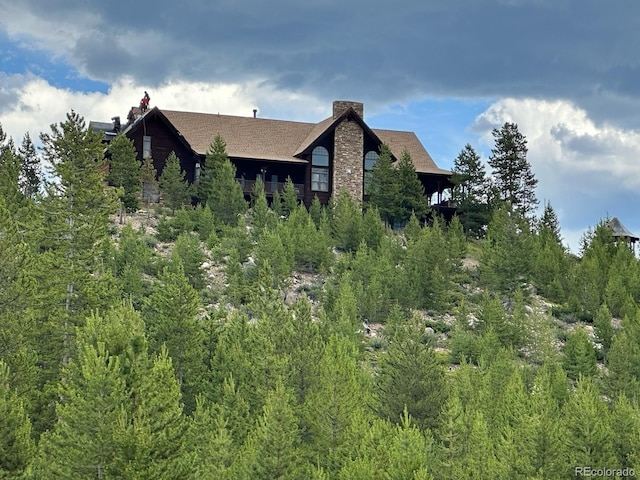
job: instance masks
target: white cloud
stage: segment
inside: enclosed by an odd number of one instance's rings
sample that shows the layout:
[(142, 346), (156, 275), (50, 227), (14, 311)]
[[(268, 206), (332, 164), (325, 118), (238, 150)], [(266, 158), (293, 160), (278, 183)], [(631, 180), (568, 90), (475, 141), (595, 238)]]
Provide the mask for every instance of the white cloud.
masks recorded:
[[(495, 103), (475, 119), (474, 129), (483, 131), (481, 140), (489, 146), (493, 146), (492, 127), (499, 127), (506, 122), (515, 122), (528, 142), (528, 159), (539, 182), (536, 196), (541, 200), (550, 202), (555, 208), (572, 251), (577, 252), (580, 233), (606, 216), (620, 216), (624, 223), (632, 223), (636, 216), (634, 209), (640, 202), (639, 188), (640, 184), (640, 131), (619, 128), (606, 124), (596, 124), (584, 110), (578, 108), (570, 102), (561, 100), (551, 101), (531, 99), (503, 99)], [(636, 200), (630, 204), (629, 198)]]
[[(10, 89), (2, 93), (15, 99), (0, 114), (0, 123), (6, 133), (18, 144), (27, 131), (35, 142), (41, 132), (50, 132), (49, 125), (66, 120), (65, 115), (73, 109), (87, 120), (108, 121), (114, 116), (120, 116), (124, 123), (130, 107), (137, 105), (147, 87), (135, 84), (131, 79), (122, 79), (112, 86), (106, 94), (95, 92), (86, 93), (57, 88), (36, 76), (13, 75), (6, 83), (11, 85)], [(315, 98), (284, 91), (276, 91), (262, 82), (257, 81), (249, 84), (213, 84), (198, 82), (173, 82), (149, 91), (151, 98), (151, 106), (157, 106), (161, 108), (245, 116), (253, 115), (253, 108), (258, 109), (258, 115), (273, 118), (307, 121), (319, 121), (329, 114), (330, 106)]]

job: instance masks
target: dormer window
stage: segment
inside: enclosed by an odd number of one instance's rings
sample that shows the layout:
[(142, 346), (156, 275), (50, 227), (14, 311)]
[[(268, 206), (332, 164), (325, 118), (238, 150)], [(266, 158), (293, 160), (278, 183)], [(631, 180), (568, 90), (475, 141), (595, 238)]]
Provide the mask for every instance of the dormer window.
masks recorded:
[(329, 192), (329, 153), (327, 149), (321, 146), (317, 146), (312, 152), (311, 191)]

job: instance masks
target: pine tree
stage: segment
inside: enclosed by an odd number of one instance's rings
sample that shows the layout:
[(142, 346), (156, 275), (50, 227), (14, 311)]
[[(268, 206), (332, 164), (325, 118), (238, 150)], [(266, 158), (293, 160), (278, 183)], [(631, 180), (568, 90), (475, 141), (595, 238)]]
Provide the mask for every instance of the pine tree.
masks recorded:
[(206, 258), (205, 254), (201, 247), (199, 237), (194, 234), (188, 233), (181, 233), (176, 240), (174, 245), (174, 249), (171, 257), (173, 262), (180, 262), (182, 269), (190, 284), (196, 291), (200, 291), (204, 288), (206, 283), (202, 266)]
[(349, 194), (346, 190), (342, 190), (339, 194), (332, 209), (332, 234), (336, 242), (336, 247), (351, 251), (355, 251), (357, 248), (362, 236), (362, 213), (359, 205)]
[(596, 337), (602, 346), (602, 350), (605, 356), (611, 347), (614, 335), (614, 329), (612, 325), (612, 316), (605, 302), (600, 308), (599, 308), (594, 317), (594, 329)]
[(622, 327), (614, 336), (607, 360), (608, 372), (606, 383), (608, 390), (608, 395), (614, 398), (623, 393), (630, 399), (638, 399), (640, 390), (640, 309), (637, 309), (634, 316), (625, 316), (622, 321)]
[(227, 225), (235, 226), (238, 222), (238, 216), (246, 212), (247, 206), (242, 188), (236, 179), (236, 169), (229, 159), (226, 152), (226, 145), (220, 136), (216, 136), (205, 161), (205, 181), (200, 183), (201, 201), (205, 201), (210, 207), (216, 219)]
[(43, 437), (40, 442), (40, 457), (35, 469), (38, 474), (37, 478), (58, 478), (62, 479), (115, 477), (124, 474), (126, 460), (127, 432), (125, 406), (128, 400), (127, 386), (122, 376), (122, 366), (118, 357), (111, 355), (103, 342), (99, 342), (97, 348), (92, 345), (80, 343), (78, 363), (71, 361), (65, 371), (66, 382), (60, 385), (60, 401), (56, 408), (58, 420), (53, 430)]
[(390, 440), (387, 452), (389, 456), (385, 474), (388, 479), (413, 479), (430, 480), (434, 478), (429, 472), (429, 468), (432, 468), (433, 456), (433, 440), (429, 430), (424, 433), (414, 425), (409, 414), (405, 410), (394, 435)]
[(293, 397), (280, 381), (273, 391), (267, 396), (262, 415), (259, 419), (256, 427), (251, 434), (245, 447), (250, 474), (249, 478), (261, 480), (291, 479), (296, 480), (304, 476), (305, 463), (302, 459), (300, 449), (301, 440), (296, 418), (293, 407)]
[(273, 211), (269, 209), (268, 202), (266, 198), (266, 194), (264, 188), (264, 182), (259, 177), (254, 184), (252, 194), (253, 201), (251, 218), (252, 222), (252, 233), (255, 239), (257, 238), (262, 234), (265, 229), (271, 229), (275, 227), (276, 223), (276, 219)]
[(11, 388), (9, 370), (7, 364), (0, 360), (0, 478), (7, 479), (19, 478), (30, 463), (35, 453), (35, 444), (31, 435), (31, 422), (25, 410), (23, 403), (16, 393), (15, 389)]
[(563, 349), (565, 357), (564, 360), (564, 367), (569, 377), (575, 379), (581, 377), (592, 377), (597, 373), (596, 356), (595, 350), (584, 328), (577, 328), (573, 333), (569, 334)]
[(144, 160), (140, 170), (140, 177), (142, 188), (142, 199), (147, 202), (147, 206), (152, 202), (157, 202), (158, 193), (159, 186), (158, 175), (151, 158), (147, 156)]
[(143, 307), (143, 315), (149, 334), (149, 340), (152, 351), (160, 352), (164, 344), (172, 358), (176, 376), (184, 396), (185, 408), (187, 412), (193, 411), (197, 394), (204, 390), (203, 386), (205, 382), (204, 343), (203, 332), (197, 320), (200, 304), (199, 295), (192, 287), (185, 276), (179, 261), (172, 269), (165, 268), (160, 277), (158, 288), (145, 301)]
[(324, 208), (321, 204), (319, 199), (317, 195), (315, 195), (309, 208), (309, 213), (313, 221), (317, 228), (319, 228), (322, 214)]
[(47, 196), (41, 205), (48, 231), (46, 241), (52, 253), (45, 259), (51, 262), (45, 281), (58, 291), (49, 297), (50, 301), (56, 301), (57, 305), (52, 305), (49, 314), (57, 316), (63, 341), (63, 364), (67, 361), (71, 353), (74, 324), (81, 324), (87, 312), (107, 305), (113, 297), (114, 282), (112, 277), (105, 271), (102, 255), (109, 240), (108, 233), (109, 215), (115, 213), (118, 202), (115, 190), (104, 186), (105, 177), (102, 135), (86, 128), (84, 119), (74, 112), (70, 112), (65, 122), (51, 126), (51, 134), (41, 134), (44, 159), (53, 165), (54, 179), (47, 184)]
[(171, 209), (173, 213), (177, 210), (190, 203), (192, 193), (192, 189), (185, 178), (185, 173), (181, 168), (180, 163), (180, 159), (176, 156), (175, 152), (171, 152), (167, 159), (159, 180), (160, 189), (165, 203)]
[(611, 413), (611, 425), (613, 432), (615, 432), (613, 440), (614, 444), (614, 450), (619, 468), (634, 468), (640, 452), (640, 447), (638, 442), (640, 439), (640, 410), (637, 403), (629, 400), (624, 394), (617, 398)]
[(613, 446), (614, 433), (611, 427), (611, 416), (607, 404), (601, 399), (599, 390), (590, 378), (583, 378), (578, 383), (576, 391), (570, 397), (563, 410), (563, 418), (567, 431), (566, 442), (564, 450), (568, 456), (570, 465), (574, 466), (607, 465), (618, 465), (615, 456)]
[[(532, 466), (537, 475), (546, 479), (562, 479), (566, 470), (564, 450), (564, 439), (566, 438), (565, 425), (561, 417), (560, 402), (554, 393), (554, 371), (562, 371), (558, 365), (554, 367), (549, 364), (545, 364), (538, 371), (534, 380), (531, 395), (531, 407), (533, 426), (530, 436), (532, 443), (532, 451), (530, 455)], [(565, 376), (564, 381), (564, 391), (567, 395)]]
[(467, 235), (478, 237), (482, 236), (490, 218), (487, 200), (487, 193), (488, 185), (485, 168), (478, 155), (470, 144), (466, 144), (454, 161), (453, 174), (451, 179), (454, 184), (452, 197), (456, 205), (456, 211)]
[(20, 173), (21, 165), (20, 158), (16, 152), (13, 140), (7, 137), (0, 124), (0, 197), (4, 197), (7, 207), (15, 211), (18, 206), (22, 205), (24, 196), (20, 190)]
[(131, 447), (135, 446), (137, 460), (140, 464), (138, 478), (162, 478), (179, 480), (188, 477), (192, 467), (184, 458), (185, 452), (184, 440), (188, 424), (184, 415), (181, 400), (180, 387), (175, 377), (175, 371), (166, 349), (164, 348), (152, 360), (151, 368), (142, 379), (137, 397), (139, 402), (132, 416), (132, 423), (135, 434)]
[(220, 135), (216, 135), (210, 145), (205, 157), (205, 161), (201, 171), (197, 192), (200, 203), (206, 204), (209, 197), (213, 191), (213, 183), (215, 174), (221, 167), (224, 162), (227, 158), (226, 149), (226, 144)]
[(568, 257), (561, 241), (559, 222), (551, 204), (547, 202), (542, 216), (536, 226), (537, 234), (534, 239), (534, 256), (532, 274), (535, 285), (545, 297), (558, 302), (563, 301), (566, 296), (565, 287), (569, 273)]
[(447, 398), (446, 382), (443, 370), (439, 365), (432, 347), (421, 342), (422, 330), (418, 324), (411, 324), (396, 331), (394, 337), (390, 339), (390, 343), (387, 353), (380, 362), (380, 370), (376, 380), (378, 396), (378, 409), (381, 416), (395, 423), (401, 422), (405, 411), (409, 414), (417, 426), (423, 429), (436, 427), (438, 416)]
[(526, 157), (528, 151), (526, 138), (519, 132), (517, 124), (506, 122), (499, 131), (496, 127), (492, 132), (496, 143), (488, 162), (493, 169), (493, 173), (500, 200), (509, 204), (525, 217), (534, 211), (538, 203), (535, 194), (535, 189), (538, 182), (533, 173)]
[(138, 202), (137, 195), (141, 188), (141, 183), (140, 174), (141, 166), (136, 157), (136, 152), (132, 141), (120, 132), (110, 143), (108, 148), (109, 158), (109, 172), (107, 178), (111, 185), (122, 188), (121, 201), (124, 208), (127, 212), (133, 212), (137, 210), (138, 206)]
[(450, 394), (446, 402), (443, 406), (440, 417), (440, 423), (438, 427), (434, 432), (438, 441), (438, 468), (443, 479), (450, 480), (460, 478), (460, 473), (462, 458), (464, 458), (467, 446), (468, 428), (465, 421), (465, 414), (462, 403), (455, 388)]
[(400, 186), (397, 172), (392, 163), (392, 155), (388, 145), (382, 144), (380, 154), (371, 172), (370, 184), (367, 192), (370, 204), (378, 208), (381, 218), (387, 223), (392, 225), (398, 216), (397, 201), (400, 195)]
[(230, 468), (233, 460), (233, 440), (220, 408), (208, 406), (203, 399), (199, 398), (196, 403), (196, 408), (185, 437), (186, 449), (193, 459), (192, 466), (194, 478), (205, 480), (232, 480)]
[(532, 264), (532, 238), (529, 225), (525, 218), (520, 215), (518, 211), (510, 209), (506, 204), (495, 210), (487, 232), (487, 238), (483, 245), (480, 268), (481, 279), (489, 286), (503, 293), (513, 292), (520, 285), (530, 279)]
[(310, 303), (303, 294), (295, 303), (291, 314), (290, 343), (289, 359), (288, 366), (289, 372), (288, 376), (297, 404), (302, 405), (305, 401), (310, 390), (318, 378), (318, 364), (322, 355), (323, 343), (317, 322), (313, 321)]
[(451, 289), (452, 275), (455, 271), (454, 267), (455, 263), (451, 257), (451, 250), (447, 242), (447, 237), (441, 226), (439, 221), (435, 220), (432, 226), (423, 228), (418, 238), (407, 246), (406, 256), (404, 262), (404, 272), (406, 276), (405, 285), (406, 290), (402, 293), (406, 306), (439, 310), (445, 309), (448, 304), (447, 296)]
[(319, 370), (318, 382), (310, 390), (304, 405), (305, 424), (309, 429), (309, 443), (323, 466), (331, 476), (340, 470), (344, 458), (341, 454), (341, 447), (349, 438), (349, 429), (363, 411), (366, 404), (366, 397), (362, 385), (361, 372), (357, 362), (355, 348), (352, 341), (334, 335), (330, 337), (318, 366)]
[(298, 199), (298, 195), (295, 186), (292, 181), (290, 176), (287, 176), (282, 192), (283, 211), (284, 215), (288, 217), (291, 213), (297, 209), (299, 203)]
[(421, 218), (426, 214), (429, 208), (425, 195), (423, 186), (417, 174), (409, 152), (405, 149), (401, 155), (397, 165), (397, 179), (399, 187), (399, 195), (397, 213), (395, 221), (404, 224), (408, 221), (412, 213)]
[(19, 176), (20, 189), (23, 195), (28, 198), (35, 199), (41, 192), (43, 184), (42, 169), (40, 159), (28, 132), (24, 135), (22, 143), (18, 150), (18, 155), (21, 161), (20, 178)]

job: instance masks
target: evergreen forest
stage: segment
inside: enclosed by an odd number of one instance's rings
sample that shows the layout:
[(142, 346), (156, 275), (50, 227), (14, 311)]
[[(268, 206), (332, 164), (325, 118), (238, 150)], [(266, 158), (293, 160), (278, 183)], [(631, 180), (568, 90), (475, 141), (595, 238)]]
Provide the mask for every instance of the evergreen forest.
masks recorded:
[(453, 199), (459, 212), (450, 222), (431, 214), (408, 154), (392, 163), (385, 147), (372, 173), (368, 203), (363, 204), (341, 193), (325, 207), (316, 199), (308, 209), (301, 204), (291, 181), (269, 201), (260, 181), (246, 202), (222, 138), (213, 138), (198, 186), (187, 184), (178, 156), (171, 154), (159, 176), (149, 158), (140, 166), (132, 143), (121, 134), (105, 148), (101, 134), (89, 129), (81, 116), (73, 112), (41, 136), (39, 149), (27, 134), (18, 146), (0, 130), (0, 479), (193, 479), (230, 480), (259, 479), (363, 480), (564, 479), (583, 476), (576, 468), (609, 469), (610, 477), (631, 478), (640, 470), (640, 262), (627, 243), (614, 237), (606, 218), (585, 233), (578, 256), (564, 248), (557, 216), (549, 203), (537, 217), (536, 181), (526, 160), (526, 140), (513, 123), (494, 131), (496, 146), (488, 163), (489, 174), (471, 146), (466, 145), (455, 162)]

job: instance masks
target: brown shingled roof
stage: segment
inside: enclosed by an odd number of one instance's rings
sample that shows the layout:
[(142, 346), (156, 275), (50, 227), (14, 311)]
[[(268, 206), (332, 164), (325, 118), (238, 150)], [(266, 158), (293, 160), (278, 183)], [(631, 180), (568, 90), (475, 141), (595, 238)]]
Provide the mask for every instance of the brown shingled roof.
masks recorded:
[(427, 173), (446, 174), (450, 175), (451, 171), (439, 169), (414, 132), (373, 129), (373, 131), (379, 137), (381, 141), (387, 145), (395, 157), (399, 159), (405, 147), (409, 151), (413, 163), (418, 173)]
[(631, 241), (636, 241), (640, 239), (638, 236), (628, 230), (617, 217), (615, 217), (609, 221), (608, 225), (611, 229), (614, 237), (620, 237), (629, 239)]
[[(225, 141), (228, 155), (233, 158), (253, 158), (296, 163), (305, 162), (296, 156), (307, 148), (332, 125), (334, 120), (330, 117), (318, 123), (310, 123), (224, 115), (176, 111), (161, 109), (160, 111), (178, 131), (197, 154), (205, 155), (214, 137), (219, 134)], [(450, 174), (451, 172), (438, 168), (429, 154), (413, 132), (371, 129), (382, 142), (386, 143), (395, 157), (399, 158), (405, 148), (408, 150), (418, 173)]]

